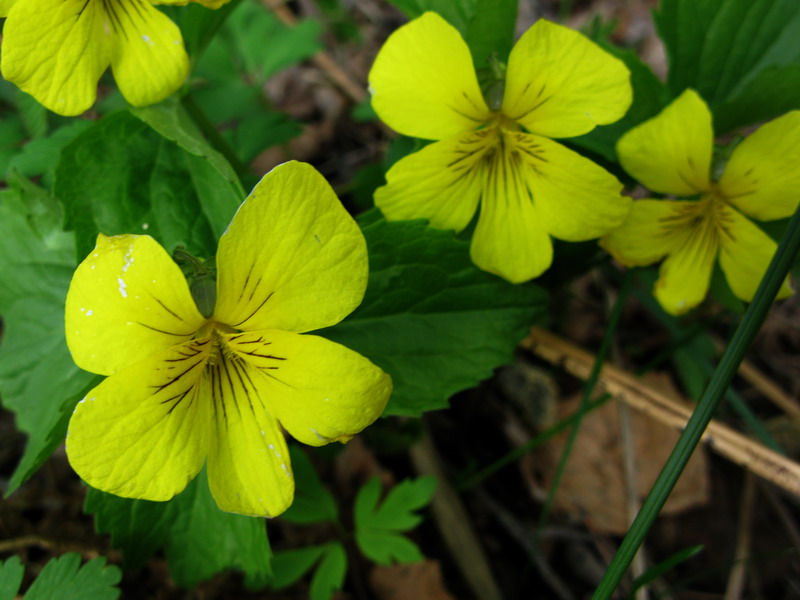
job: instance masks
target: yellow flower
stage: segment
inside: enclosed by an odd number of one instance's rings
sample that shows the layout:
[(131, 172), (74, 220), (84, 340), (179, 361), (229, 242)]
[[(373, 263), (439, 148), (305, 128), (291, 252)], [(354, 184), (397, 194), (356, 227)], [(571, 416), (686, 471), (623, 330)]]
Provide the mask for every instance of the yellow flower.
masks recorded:
[(165, 501), (184, 489), (206, 463), (211, 492), (221, 510), (256, 516), (275, 516), (291, 505), (294, 487), (288, 451), (280, 426), (301, 442), (315, 446), (349, 439), (381, 415), (392, 389), (390, 377), (358, 353), (318, 336), (299, 334), (336, 324), (362, 302), (368, 273), (365, 239), (324, 179), (309, 165), (288, 162), (266, 175), (240, 208), (218, 244), (216, 302), (212, 318), (205, 318), (196, 307), (183, 274), (164, 249), (149, 236), (99, 236), (96, 249), (76, 270), (66, 300), (66, 337), (73, 359), (82, 369), (109, 376), (78, 403), (69, 425), (66, 450), (73, 468), (89, 485), (120, 496)]
[(572, 138), (590, 132), (596, 125), (612, 123), (622, 117), (631, 103), (630, 75), (625, 65), (578, 33), (540, 19), (518, 40), (509, 57), (502, 101), (490, 108), (482, 96), (468, 47), (457, 31), (435, 13), (426, 13), (393, 33), (377, 56), (369, 76), (374, 109), (384, 122), (404, 135), (438, 141), (397, 162), (387, 173), (387, 185), (377, 190), (375, 200), (388, 220), (427, 218), (432, 227), (462, 231), (481, 207), (471, 246), (471, 257), (477, 266), (513, 282), (526, 281), (543, 273), (552, 263), (552, 237), (570, 242), (598, 238), (622, 223), (630, 208), (630, 200), (620, 195), (622, 187), (615, 177), (587, 159), (548, 138)]
[[(635, 202), (626, 223), (600, 242), (621, 263), (628, 266), (644, 266), (663, 260), (654, 293), (663, 308), (671, 314), (681, 314), (698, 305), (706, 296), (713, 268), (717, 259), (734, 294), (743, 301), (750, 301), (776, 249), (776, 243), (744, 215), (765, 221), (790, 216), (798, 206), (800, 183), (800, 111), (793, 111), (764, 125), (735, 148), (720, 178), (715, 182), (711, 172), (713, 145), (712, 115), (704, 102), (694, 90), (687, 90), (658, 115), (627, 132), (618, 142), (617, 150), (622, 166), (651, 191), (685, 197), (700, 195), (698, 200), (642, 200)], [(784, 298), (793, 292), (786, 281), (777, 297)]]
[[(95, 101), (97, 81), (110, 64), (123, 97), (132, 105), (143, 106), (161, 101), (180, 87), (188, 74), (189, 66), (180, 31), (168, 17), (153, 7), (152, 3), (171, 4), (186, 4), (188, 0), (162, 0), (156, 3), (149, 0), (0, 0), (0, 17), (7, 17), (3, 31), (2, 58), (0, 65), (3, 77), (34, 97), (47, 108), (59, 114), (70, 116), (79, 114), (90, 108)], [(194, 0), (211, 8), (215, 8), (229, 0)]]

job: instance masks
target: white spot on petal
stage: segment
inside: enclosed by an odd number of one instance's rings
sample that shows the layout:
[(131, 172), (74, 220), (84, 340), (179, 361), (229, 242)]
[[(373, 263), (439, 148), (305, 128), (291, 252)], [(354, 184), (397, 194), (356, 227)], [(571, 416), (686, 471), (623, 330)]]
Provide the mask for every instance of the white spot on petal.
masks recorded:
[(125, 281), (121, 278), (117, 279), (119, 285), (119, 289), (118, 287), (120, 293), (123, 298), (127, 298), (128, 295), (126, 289), (126, 285)]
[(93, 313), (93, 309), (92, 311), (91, 309), (86, 312), (86, 316), (92, 316)]

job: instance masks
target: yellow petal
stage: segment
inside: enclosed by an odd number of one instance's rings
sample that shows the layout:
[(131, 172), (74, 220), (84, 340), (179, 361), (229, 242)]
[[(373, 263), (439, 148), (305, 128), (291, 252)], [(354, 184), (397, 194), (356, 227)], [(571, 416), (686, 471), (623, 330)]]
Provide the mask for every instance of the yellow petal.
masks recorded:
[(121, 496), (159, 501), (168, 500), (185, 488), (201, 469), (207, 453), (210, 430), (207, 391), (203, 386), (203, 369), (209, 355), (210, 341), (206, 339), (184, 343), (150, 357), (106, 379), (79, 402), (71, 418), (66, 443), (67, 455), (72, 466), (82, 479), (95, 488)]
[(688, 227), (682, 228), (686, 232), (677, 249), (671, 253), (663, 263), (660, 269), (654, 292), (659, 302), (668, 313), (678, 315), (686, 312), (700, 303), (705, 297), (709, 286), (711, 274), (715, 263), (719, 247), (719, 233), (715, 220), (706, 216), (692, 221)]
[(496, 150), (482, 167), (483, 193), (479, 218), (470, 248), (472, 261), (481, 269), (498, 275), (513, 283), (518, 283), (534, 278), (546, 270), (552, 262), (552, 244), (538, 207), (531, 199), (531, 193), (527, 183), (527, 168), (518, 160), (511, 159), (501, 150)]
[(727, 165), (719, 184), (720, 191), (736, 207), (753, 218), (761, 220), (769, 220), (787, 217), (794, 213), (800, 201), (800, 134), (800, 111), (793, 111), (762, 126), (736, 147)]
[(274, 328), (302, 332), (333, 325), (350, 313), (362, 301), (368, 276), (366, 245), (363, 235), (326, 180), (311, 166), (303, 163), (289, 162), (274, 169), (263, 178), (242, 205), (220, 240), (217, 258), (217, 302), (214, 319), (237, 329), (257, 330)]
[(184, 6), (190, 3), (195, 3), (200, 4), (210, 9), (217, 9), (231, 1), (229, 0), (151, 0), (153, 4), (160, 4)]
[(118, 86), (126, 100), (134, 106), (143, 106), (159, 102), (174, 92), (182, 85), (188, 74), (189, 65), (180, 30), (170, 19), (145, 0), (117, 0), (106, 3), (109, 25), (112, 30), (112, 70)]
[(480, 161), (488, 149), (487, 138), (491, 131), (484, 129), (431, 144), (395, 163), (387, 174), (387, 185), (376, 189), (375, 202), (388, 220), (418, 219), (422, 218), (429, 219), (431, 227), (460, 231), (468, 225), (476, 211), (481, 192)]
[(258, 374), (253, 379), (268, 407), (277, 417), (281, 424), (293, 437), (306, 444), (318, 446), (334, 441), (344, 442), (369, 425), (382, 414), (391, 393), (392, 384), (389, 376), (363, 356), (338, 344), (317, 336), (296, 334), (283, 331), (272, 330), (230, 335), (226, 336), (231, 349)]
[(692, 90), (687, 90), (655, 117), (635, 127), (622, 136), (617, 145), (617, 152), (624, 169), (652, 191), (683, 196), (694, 195), (708, 190), (710, 185), (710, 168), (713, 146), (712, 116), (704, 101)]
[(231, 1), (229, 0), (193, 0), (193, 2), (203, 5), (207, 8), (215, 10)]
[(66, 339), (74, 360), (79, 367), (90, 372), (109, 375), (169, 347), (187, 340), (206, 322), (196, 308), (184, 276), (163, 248), (149, 236), (126, 235), (110, 237), (99, 234), (95, 250), (78, 266), (71, 282), (66, 301), (65, 315)]
[(611, 254), (620, 263), (627, 266), (645, 266), (655, 263), (671, 252), (676, 251), (682, 243), (688, 231), (683, 225), (689, 212), (696, 213), (697, 203), (689, 201), (675, 201), (647, 199), (634, 202), (631, 211), (623, 224), (601, 240), (600, 245)]
[(0, 0), (0, 18), (7, 17), (9, 13), (11, 8), (18, 0)]
[(217, 355), (213, 365), (209, 366), (208, 380), (212, 395), (213, 429), (208, 460), (208, 478), (211, 491), (219, 508), (225, 511), (254, 516), (275, 516), (285, 511), (292, 502), (294, 491), (294, 484), (287, 445), (274, 416), (267, 408), (266, 403), (271, 401), (258, 387), (259, 372), (222, 349)]
[(622, 224), (631, 207), (631, 199), (621, 195), (622, 185), (614, 176), (588, 159), (547, 138), (534, 135), (515, 132), (507, 135), (508, 144), (515, 148), (525, 169), (527, 183), (531, 191), (537, 214), (545, 230), (553, 237), (567, 241), (583, 241), (600, 237)]
[(469, 49), (457, 30), (435, 13), (428, 12), (393, 32), (379, 52), (369, 75), (369, 83), (372, 94), (372, 104), (377, 114), (388, 126), (405, 135), (426, 139), (439, 140), (474, 129), (489, 118), (489, 110), (481, 94)]
[[(722, 228), (720, 238), (720, 265), (733, 292), (740, 299), (748, 302), (752, 301), (755, 292), (777, 248), (777, 244), (757, 226), (733, 208), (725, 207), (721, 209)], [(778, 294), (778, 299), (786, 298), (793, 293), (787, 277)]]
[(502, 111), (507, 117), (520, 123), (533, 133), (551, 137), (571, 137), (587, 133), (599, 125), (616, 122), (625, 114), (632, 101), (629, 71), (623, 63), (577, 32), (542, 19), (534, 24), (517, 42), (509, 57)]
[[(105, 11), (100, 0), (25, 0), (13, 3), (3, 30), (2, 55), (0, 65), (3, 77), (34, 97), (47, 108), (59, 114), (70, 116), (79, 114), (91, 107), (95, 100), (97, 81), (109, 64), (111, 55), (109, 38), (104, 28)], [(2, 9), (10, 8), (6, 2)]]

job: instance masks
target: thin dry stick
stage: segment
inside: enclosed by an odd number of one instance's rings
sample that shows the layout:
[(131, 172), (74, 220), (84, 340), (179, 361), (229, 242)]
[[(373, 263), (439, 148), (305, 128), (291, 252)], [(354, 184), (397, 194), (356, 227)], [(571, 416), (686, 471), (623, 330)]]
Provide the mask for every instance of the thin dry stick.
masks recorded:
[(744, 360), (740, 366), (738, 372), (742, 377), (762, 393), (766, 397), (788, 414), (794, 416), (800, 416), (800, 402), (788, 395), (784, 391), (765, 375), (748, 361)]
[[(630, 524), (632, 523), (638, 513), (641, 506), (638, 489), (638, 471), (636, 461), (635, 443), (633, 437), (634, 433), (631, 426), (630, 407), (624, 403), (619, 405), (618, 417), (623, 451), (623, 463), (625, 478), (626, 506)], [(634, 580), (646, 572), (647, 564), (644, 546), (635, 554), (631, 567)], [(647, 600), (649, 595), (647, 586), (642, 586), (635, 592), (635, 600)]]
[[(15, 552), (19, 552), (27, 548), (34, 546), (53, 552), (64, 553), (72, 551), (77, 552), (89, 560), (104, 555), (96, 548), (69, 541), (62, 541), (50, 539), (36, 535), (28, 535), (26, 536), (0, 541), (0, 553)], [(111, 560), (119, 562), (121, 555), (117, 552), (113, 550), (104, 554)]]
[(724, 600), (740, 600), (743, 596), (747, 564), (746, 559), (750, 552), (752, 523), (756, 491), (755, 478), (749, 471), (746, 475), (745, 485), (742, 494), (742, 501), (740, 509), (739, 528), (735, 553), (735, 561), (728, 578)]
[[(721, 455), (800, 498), (800, 464), (773, 451), (716, 421), (711, 421), (703, 436), (702, 440)], [(606, 391), (619, 400), (669, 426), (679, 430), (684, 429), (693, 409), (688, 403), (677, 401), (648, 386), (638, 378), (611, 365), (604, 365), (598, 382), (597, 391)], [(520, 345), (552, 364), (557, 365), (579, 378), (586, 379), (591, 371), (594, 360), (594, 356), (553, 334), (535, 327), (529, 336)]]
[[(738, 374), (749, 383), (758, 390), (768, 399), (788, 414), (794, 416), (800, 416), (800, 402), (788, 395), (776, 384), (749, 361), (745, 360), (739, 365)], [(718, 339), (714, 339), (714, 345), (720, 354), (724, 349), (724, 345), (722, 341)]]
[(456, 491), (449, 483), (439, 462), (438, 455), (429, 436), (425, 431), (420, 440), (410, 448), (411, 458), (418, 473), (436, 477), (438, 484), (431, 505), (437, 525), (458, 566), (476, 597), (487, 600), (502, 600), (502, 595), (489, 567), (488, 561), (464, 507)]
[[(331, 80), (349, 97), (355, 102), (359, 103), (364, 100), (367, 96), (366, 90), (352, 79), (344, 70), (343, 71), (323, 49), (314, 55), (312, 59), (317, 66), (324, 71)], [(286, 0), (262, 0), (265, 5), (286, 25), (290, 27), (296, 25), (297, 20), (290, 10), (285, 5)]]

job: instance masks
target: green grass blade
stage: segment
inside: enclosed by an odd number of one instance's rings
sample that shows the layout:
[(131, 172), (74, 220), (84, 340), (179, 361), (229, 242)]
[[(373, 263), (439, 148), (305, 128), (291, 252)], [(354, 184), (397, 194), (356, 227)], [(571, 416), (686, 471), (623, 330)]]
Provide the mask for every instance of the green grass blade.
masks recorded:
[(704, 545), (694, 545), (676, 552), (663, 561), (646, 570), (645, 572), (634, 580), (632, 588), (628, 595), (631, 599), (635, 597), (635, 592), (669, 571), (679, 564), (693, 557), (704, 549)]
[(764, 277), (760, 283), (754, 298), (721, 358), (720, 362), (669, 458), (647, 497), (593, 596), (593, 600), (606, 600), (611, 597), (654, 521), (663, 506), (721, 401), (749, 346), (762, 324), (782, 283), (789, 271), (800, 246), (800, 208), (792, 218)]
[(590, 373), (585, 385), (579, 408), (576, 414), (576, 422), (570, 432), (555, 472), (554, 477), (538, 521), (537, 536), (546, 523), (553, 503), (581, 424), (582, 419), (586, 415), (590, 400), (609, 350), (621, 316), (623, 307), (630, 290), (632, 277), (631, 271), (627, 271), (624, 278), (610, 316), (608, 325)]
[(605, 393), (589, 404), (584, 412), (578, 411), (562, 420), (485, 467), (477, 472), (467, 476), (458, 485), (459, 491), (466, 491), (483, 481), (504, 467), (514, 462), (526, 454), (547, 441), (555, 435), (577, 422), (589, 413), (598, 408), (611, 398), (611, 394)]

